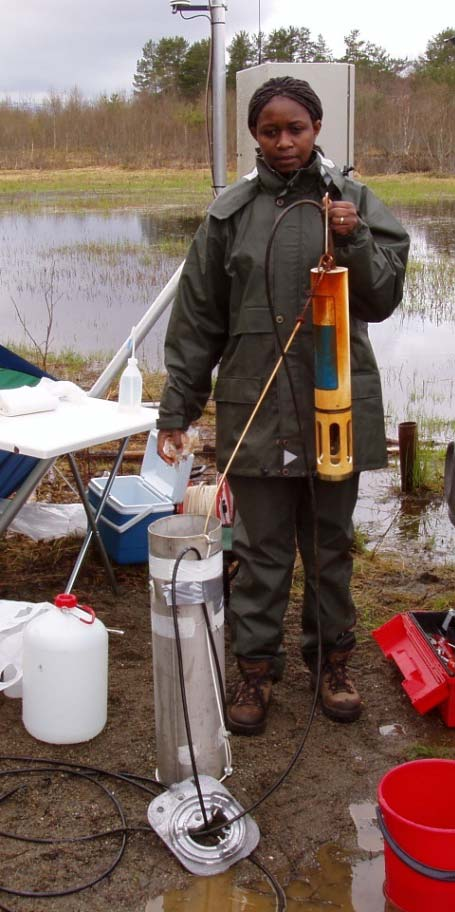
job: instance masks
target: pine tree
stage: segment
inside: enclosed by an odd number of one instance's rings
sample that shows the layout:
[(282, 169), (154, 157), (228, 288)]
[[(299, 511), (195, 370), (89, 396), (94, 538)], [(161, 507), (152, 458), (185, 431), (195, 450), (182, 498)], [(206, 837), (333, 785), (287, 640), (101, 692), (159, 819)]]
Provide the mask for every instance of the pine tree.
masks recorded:
[(176, 36), (163, 38), (158, 42), (149, 41), (144, 45), (142, 58), (137, 63), (137, 71), (133, 78), (133, 85), (135, 94), (141, 94), (146, 93), (150, 94), (177, 89), (179, 80), (180, 69), (184, 66), (189, 46), (184, 38)]
[(257, 49), (254, 42), (254, 38), (252, 39), (246, 31), (240, 31), (234, 35), (234, 38), (228, 47), (229, 59), (229, 63), (227, 69), (227, 85), (231, 88), (235, 88), (236, 84), (236, 73), (241, 70), (251, 67), (257, 63)]

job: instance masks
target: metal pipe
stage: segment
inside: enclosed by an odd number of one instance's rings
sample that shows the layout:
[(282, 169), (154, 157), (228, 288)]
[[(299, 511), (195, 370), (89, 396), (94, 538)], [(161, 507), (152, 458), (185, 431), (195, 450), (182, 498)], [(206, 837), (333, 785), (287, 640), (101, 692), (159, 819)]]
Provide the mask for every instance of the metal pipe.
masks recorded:
[[(191, 726), (192, 746), (198, 773), (220, 778), (226, 770), (227, 749), (217, 680), (210, 659), (211, 653), (207, 639), (207, 630), (201, 603), (205, 603), (221, 671), (224, 679), (224, 625), (222, 566), (223, 561), (221, 527), (219, 519), (210, 516), (207, 532), (203, 531), (207, 517), (193, 514), (176, 514), (156, 520), (148, 528), (150, 579), (157, 772), (158, 779), (166, 785), (182, 781), (193, 775), (179, 683), (177, 643), (173, 620), (171, 585), (176, 561), (184, 550), (192, 548), (179, 563), (175, 595), (186, 699)], [(194, 549), (202, 556), (198, 561)]]
[[(135, 334), (135, 344), (137, 348), (165, 310), (173, 302), (184, 263), (182, 263), (159, 294), (153, 303), (136, 325)], [(101, 397), (117, 374), (127, 362), (130, 352), (129, 347), (130, 335), (128, 335), (121, 347), (101, 374), (88, 393), (91, 397)]]
[[(213, 170), (214, 190), (217, 195), (227, 184), (226, 121), (225, 26), (226, 23), (225, 4), (220, 0), (210, 0), (209, 6), (188, 6), (190, 9), (210, 10), (213, 61), (212, 88), (212, 131), (213, 153)], [(164, 311), (173, 301), (182, 269), (183, 262), (136, 326), (135, 337), (136, 347), (140, 344)], [(125, 366), (129, 353), (129, 335), (118, 351), (89, 391), (89, 396), (101, 397), (120, 370)], [(172, 4), (176, 11), (179, 3)]]
[(401, 489), (402, 493), (410, 493), (414, 490), (415, 484), (415, 466), (417, 447), (417, 425), (415, 421), (407, 421), (399, 424), (398, 429), (399, 450), (401, 482)]
[(212, 46), (212, 126), (213, 154), (213, 170), (214, 190), (217, 196), (227, 185), (226, 125), (226, 92), (225, 29), (226, 18), (225, 13), (225, 4), (219, 0), (210, 0)]

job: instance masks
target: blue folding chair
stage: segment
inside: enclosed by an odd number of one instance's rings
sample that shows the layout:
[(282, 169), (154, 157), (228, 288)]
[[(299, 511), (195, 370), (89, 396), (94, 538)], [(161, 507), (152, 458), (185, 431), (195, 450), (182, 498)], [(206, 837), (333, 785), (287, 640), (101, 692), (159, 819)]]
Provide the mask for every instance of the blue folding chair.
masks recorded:
[[(0, 344), (0, 389), (8, 389), (17, 388), (25, 385), (32, 386), (37, 385), (42, 377), (53, 379), (51, 375), (4, 347)], [(35, 457), (12, 454), (0, 449), (0, 498), (6, 498), (19, 489), (22, 483), (39, 461)]]
[[(25, 455), (11, 453), (0, 449), (0, 499), (9, 498), (11, 494), (15, 494), (14, 503), (8, 502), (4, 510), (0, 510), (0, 534), (5, 531), (10, 522), (53, 464), (55, 459), (39, 459)], [(0, 345), (0, 389), (17, 388), (26, 385), (32, 386), (38, 384), (41, 378), (55, 379), (52, 375)], [(81, 499), (84, 504), (88, 522), (91, 529), (91, 535), (87, 536), (75, 567), (65, 590), (69, 592), (73, 585), (92, 535), (94, 535), (113, 591), (117, 593), (118, 589), (110, 562), (96, 525), (97, 517), (92, 517), (90, 507), (77, 465), (72, 454), (67, 455)], [(113, 471), (115, 475), (120, 464), (127, 441), (125, 438), (118, 454)], [(105, 497), (98, 511), (101, 512)], [(106, 485), (106, 497), (109, 490)]]

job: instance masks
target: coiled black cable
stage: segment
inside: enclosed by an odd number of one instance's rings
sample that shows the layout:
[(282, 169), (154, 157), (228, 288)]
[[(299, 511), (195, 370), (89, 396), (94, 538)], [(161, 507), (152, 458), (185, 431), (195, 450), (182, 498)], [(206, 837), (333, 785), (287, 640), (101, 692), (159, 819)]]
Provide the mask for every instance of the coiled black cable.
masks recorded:
[[(56, 889), (48, 891), (24, 890), (15, 889), (11, 885), (0, 883), (0, 891), (10, 895), (28, 898), (43, 898), (62, 897), (83, 891), (94, 886), (112, 873), (123, 857), (126, 847), (128, 834), (132, 832), (154, 832), (148, 827), (129, 827), (123, 808), (116, 795), (94, 776), (103, 775), (125, 782), (149, 793), (156, 794), (149, 786), (138, 783), (134, 774), (119, 774), (97, 767), (57, 760), (50, 758), (36, 758), (25, 756), (0, 756), (0, 761), (33, 763), (40, 765), (32, 767), (22, 767), (0, 771), (0, 777), (42, 775), (43, 773), (64, 774), (85, 779), (101, 790), (115, 808), (121, 826), (101, 832), (75, 837), (46, 838), (29, 836), (0, 830), (0, 836), (19, 841), (40, 844), (55, 844), (82, 843), (112, 836), (121, 836), (121, 843), (114, 858), (107, 867), (88, 880), (63, 889)], [(0, 795), (0, 802), (6, 800), (22, 788), (22, 784)], [(0, 909), (12, 912), (4, 906), (0, 905)], [(152, 782), (144, 777), (136, 777)]]

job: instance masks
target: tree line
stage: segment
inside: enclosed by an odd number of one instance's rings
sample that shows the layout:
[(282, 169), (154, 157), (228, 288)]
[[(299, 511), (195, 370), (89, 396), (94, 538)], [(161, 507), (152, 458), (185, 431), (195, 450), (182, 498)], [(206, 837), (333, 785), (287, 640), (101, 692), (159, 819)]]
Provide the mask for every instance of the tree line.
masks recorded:
[[(55, 167), (118, 165), (125, 167), (207, 167), (205, 90), (209, 57), (209, 42), (203, 40), (190, 45), (182, 38), (165, 38), (145, 43), (133, 80), (133, 92), (102, 95), (95, 100), (85, 100), (77, 89), (63, 96), (53, 94), (40, 106), (0, 102), (0, 168)], [(307, 29), (290, 27), (259, 36), (240, 31), (229, 44), (227, 116), (228, 163), (235, 170), (235, 72), (263, 62), (346, 62), (356, 64), (355, 167), (361, 174), (408, 171), (455, 174), (455, 45), (452, 40), (455, 30), (449, 28), (430, 39), (424, 54), (415, 61), (390, 57), (384, 49), (363, 39), (355, 29), (345, 39), (345, 54), (335, 61), (321, 34), (314, 40)]]
[[(414, 60), (392, 57), (384, 48), (361, 37), (359, 30), (353, 30), (344, 37), (345, 50), (341, 57), (336, 58), (321, 33), (315, 39), (308, 28), (291, 26), (273, 30), (268, 34), (261, 33), (252, 35), (245, 31), (236, 33), (228, 48), (229, 61), (226, 70), (227, 86), (235, 89), (237, 72), (263, 63), (286, 62), (297, 63), (334, 62), (355, 64), (359, 71), (371, 75), (413, 75), (420, 78), (428, 78), (455, 85), (455, 47), (451, 40), (455, 30), (447, 29), (429, 40), (425, 53)], [(133, 87), (135, 95), (173, 91), (185, 97), (196, 97), (202, 92), (207, 77), (209, 41), (204, 40), (189, 44), (183, 37), (166, 37), (156, 41), (150, 40), (144, 45), (133, 80)]]

